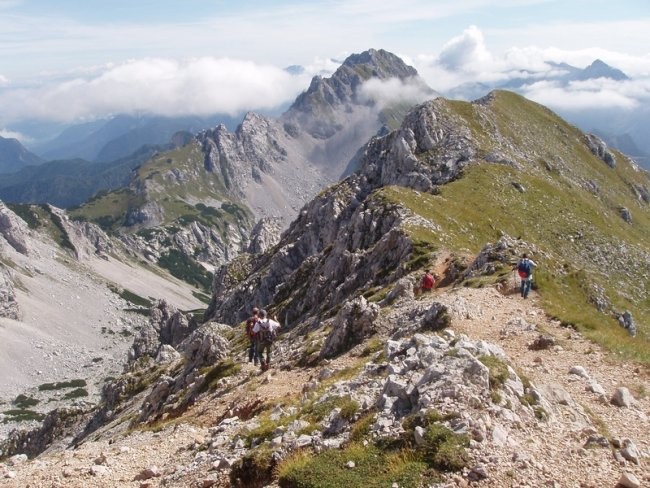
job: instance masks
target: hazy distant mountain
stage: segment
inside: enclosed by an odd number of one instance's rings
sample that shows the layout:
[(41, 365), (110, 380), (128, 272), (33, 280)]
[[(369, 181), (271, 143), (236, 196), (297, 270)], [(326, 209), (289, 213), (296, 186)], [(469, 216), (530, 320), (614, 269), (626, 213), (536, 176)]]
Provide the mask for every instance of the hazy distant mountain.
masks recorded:
[(93, 162), (98, 161), (103, 162), (112, 161), (127, 156), (145, 145), (158, 145), (166, 144), (174, 133), (181, 131), (197, 132), (218, 123), (222, 123), (234, 128), (240, 119), (226, 115), (217, 115), (210, 117), (169, 117), (146, 115), (141, 116), (119, 115), (114, 118), (76, 125), (66, 129), (55, 139), (34, 146), (33, 150), (48, 160), (74, 159), (78, 158)]
[(43, 160), (26, 149), (17, 139), (0, 137), (0, 174), (5, 173), (9, 173), (17, 171), (29, 165), (37, 165), (42, 164)]
[(582, 70), (579, 70), (572, 78), (576, 80), (582, 80), (603, 78), (607, 78), (620, 81), (621, 80), (629, 80), (628, 76), (620, 70), (612, 67), (608, 65), (598, 58), (590, 65)]
[[(277, 119), (250, 112), (233, 132), (223, 124), (201, 132), (184, 146), (157, 154), (136, 169), (127, 187), (98, 195), (70, 213), (72, 218), (96, 222), (105, 229), (124, 235), (132, 249), (140, 249), (150, 260), (167, 263), (173, 261), (176, 271), (186, 279), (210, 282), (203, 274), (246, 250), (256, 240), (250, 236), (257, 221), (263, 224), (259, 233), (279, 237), (281, 228), (287, 225), (307, 202), (329, 184), (338, 181), (371, 137), (401, 123), (408, 110), (418, 102), (412, 96), (432, 98), (437, 94), (419, 78), (416, 71), (394, 55), (383, 51), (372, 50), (347, 59), (330, 78), (314, 77), (310, 86), (281, 117)], [(402, 91), (407, 89), (411, 95), (405, 98)], [(366, 91), (368, 84), (375, 90)]]
[(636, 162), (648, 169), (650, 169), (650, 154), (647, 153), (640, 149), (630, 134), (611, 134), (595, 129), (592, 132), (600, 137), (609, 145), (619, 150), (632, 158)]
[(445, 92), (445, 96), (467, 100), (473, 100), (481, 97), (495, 89), (506, 89), (516, 91), (520, 91), (526, 86), (539, 81), (554, 81), (565, 85), (575, 81), (584, 81), (590, 79), (607, 78), (619, 81), (629, 79), (627, 75), (620, 70), (608, 65), (598, 58), (584, 69), (578, 68), (567, 63), (545, 62), (553, 69), (548, 71), (517, 70), (516, 75), (509, 79), (492, 82), (471, 82), (462, 84)]
[[(494, 82), (473, 82), (460, 85), (445, 92), (445, 96), (466, 100), (474, 100), (480, 98), (495, 89), (505, 89), (526, 94), (526, 87), (534, 83), (542, 81), (552, 82), (560, 86), (566, 86), (573, 82), (602, 78), (618, 81), (630, 79), (625, 73), (598, 59), (583, 69), (564, 63), (546, 62), (552, 69), (548, 71), (518, 71), (511, 79)], [(636, 109), (599, 108), (595, 106), (587, 109), (566, 109), (551, 107), (562, 116), (585, 131), (596, 131), (603, 134), (627, 134), (633, 144), (640, 149), (634, 156), (643, 156), (636, 160), (645, 167), (650, 168), (647, 157), (642, 154), (650, 153), (650, 140), (647, 136), (650, 131), (650, 110), (643, 106)], [(619, 146), (619, 142), (626, 144), (623, 139), (613, 138), (609, 144), (629, 154), (626, 146)]]
[(107, 163), (92, 163), (81, 159), (63, 160), (57, 160), (45, 163), (39, 166), (28, 166), (15, 173), (3, 175), (0, 181), (0, 200), (10, 203), (49, 203), (59, 207), (67, 207), (81, 204), (87, 200), (99, 190), (109, 190), (127, 185), (131, 177), (132, 170), (151, 157), (161, 146), (145, 146), (130, 156)]

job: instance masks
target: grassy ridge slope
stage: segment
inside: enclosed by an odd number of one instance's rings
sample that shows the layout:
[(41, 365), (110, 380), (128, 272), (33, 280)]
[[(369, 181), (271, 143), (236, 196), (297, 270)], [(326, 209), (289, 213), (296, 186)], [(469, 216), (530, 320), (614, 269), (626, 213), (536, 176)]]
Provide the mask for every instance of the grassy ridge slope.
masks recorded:
[[(630, 358), (650, 363), (650, 332), (644, 325), (650, 322), (650, 302), (648, 286), (650, 273), (650, 206), (634, 194), (633, 185), (650, 188), (650, 178), (621, 155), (616, 153), (617, 165), (613, 169), (591, 153), (584, 141), (584, 135), (545, 108), (510, 92), (495, 92), (486, 105), (447, 101), (447, 109), (469, 127), (480, 145), (479, 156), (494, 160), (496, 155), (506, 164), (489, 164), (480, 159), (469, 166), (462, 178), (441, 187), (438, 195), (424, 194), (400, 187), (388, 187), (378, 190), (378, 197), (402, 205), (440, 227), (439, 233), (424, 228), (408, 229), (413, 237), (461, 253), (477, 253), (485, 243), (496, 241), (503, 233), (518, 237), (540, 251), (533, 256), (540, 266), (536, 278), (548, 313), (582, 329), (591, 337)], [(617, 325), (613, 313), (631, 310), (640, 335), (634, 340)], [(608, 313), (600, 313), (593, 304), (595, 296), (605, 295), (610, 305)], [(619, 213), (622, 206), (632, 211), (632, 223), (625, 222)]]

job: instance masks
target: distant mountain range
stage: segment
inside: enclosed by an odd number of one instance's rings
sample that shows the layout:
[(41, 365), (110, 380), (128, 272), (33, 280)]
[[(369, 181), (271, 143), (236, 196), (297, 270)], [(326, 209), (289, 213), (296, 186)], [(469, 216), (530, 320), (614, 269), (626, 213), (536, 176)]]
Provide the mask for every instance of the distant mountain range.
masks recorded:
[[(649, 169), (650, 140), (647, 136), (650, 131), (650, 109), (643, 107), (635, 109), (598, 108), (595, 104), (593, 108), (583, 109), (567, 109), (551, 107), (570, 122), (575, 124), (585, 131), (595, 131), (616, 148), (628, 154), (645, 167)], [(625, 73), (598, 59), (583, 69), (564, 63), (546, 62), (552, 69), (545, 71), (517, 70), (510, 79), (491, 83), (479, 82), (465, 83), (444, 92), (444, 96), (465, 100), (475, 100), (496, 89), (507, 89), (526, 95), (527, 88), (538, 82), (552, 82), (560, 86), (565, 87), (572, 83), (605, 78), (617, 81), (631, 80)], [(634, 153), (629, 152), (630, 145), (626, 141), (633, 142)]]
[(181, 131), (194, 133), (221, 122), (230, 127), (236, 127), (242, 115), (234, 117), (223, 114), (206, 117), (168, 117), (149, 115), (134, 116), (121, 114), (109, 119), (104, 119), (72, 126), (66, 129), (56, 138), (33, 146), (32, 150), (45, 160), (82, 159), (92, 162), (110, 162), (129, 155), (145, 145), (160, 145), (167, 144), (174, 133)]
[(27, 150), (17, 139), (0, 137), (0, 174), (5, 173), (9, 173), (17, 171), (29, 165), (37, 165), (43, 162), (41, 158)]

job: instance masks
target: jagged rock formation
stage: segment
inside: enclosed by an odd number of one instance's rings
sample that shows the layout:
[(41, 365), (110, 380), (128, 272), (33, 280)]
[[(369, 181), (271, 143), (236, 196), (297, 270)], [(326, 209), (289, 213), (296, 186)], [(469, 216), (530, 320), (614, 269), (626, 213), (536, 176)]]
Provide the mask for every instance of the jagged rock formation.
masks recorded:
[[(284, 229), (304, 204), (324, 187), (340, 179), (353, 160), (357, 161), (359, 148), (386, 125), (398, 123), (411, 105), (435, 94), (418, 76), (416, 71), (394, 55), (385, 51), (371, 50), (361, 54), (350, 56), (330, 78), (316, 77), (307, 91), (297, 98), (293, 106), (277, 120), (249, 112), (233, 133), (224, 125), (203, 131), (185, 146), (153, 156), (152, 160), (138, 167), (128, 188), (97, 197), (72, 213), (75, 218), (93, 220), (122, 234), (125, 244), (145, 256), (149, 261), (159, 263), (180, 252), (191, 267), (197, 265), (211, 271), (243, 251), (260, 252), (259, 244), (248, 240), (255, 220), (272, 217)], [(364, 89), (368, 82), (409, 84), (408, 96), (397, 95), (397, 99)], [(109, 209), (109, 215), (101, 215), (101, 208)]]
[(26, 236), (28, 232), (28, 228), (24, 221), (18, 217), (12, 212), (0, 201), (0, 235), (2, 235), (8, 244), (21, 254), (28, 254), (29, 252), (28, 246), (26, 243)]
[(604, 161), (608, 166), (612, 168), (616, 167), (616, 160), (612, 153), (608, 150), (607, 144), (594, 134), (588, 134), (584, 137), (586, 137), (587, 144), (591, 152), (598, 157)]
[(9, 275), (2, 269), (0, 269), (0, 317), (3, 317), (18, 320), (20, 313), (20, 309), (17, 302), (15, 293), (13, 283)]
[(382, 205), (377, 199), (369, 197), (374, 189), (388, 185), (410, 186), (422, 191), (428, 191), (457, 177), (475, 151), (469, 131), (460, 127), (440, 109), (443, 103), (437, 100), (420, 106), (407, 116), (401, 129), (370, 142), (361, 161), (359, 172), (317, 197), (304, 208), (297, 219), (283, 236), (271, 261), (266, 257), (257, 258), (251, 269), (260, 269), (264, 274), (252, 274), (245, 283), (237, 283), (236, 293), (224, 297), (231, 289), (218, 288), (207, 313), (208, 317), (223, 321), (241, 320), (249, 303), (286, 303), (286, 321), (292, 324), (293, 318), (328, 309), (346, 299), (352, 290), (366, 289), (397, 279), (406, 272), (398, 266), (407, 261), (413, 250), (412, 245), (400, 228), (407, 224), (417, 225), (421, 223), (398, 207)]
[(144, 356), (148, 356), (152, 358), (157, 357), (162, 346), (167, 345), (175, 347), (179, 344), (198, 327), (197, 322), (191, 315), (187, 316), (178, 310), (171, 306), (165, 301), (161, 299), (156, 306), (152, 308), (149, 321), (146, 327), (141, 328), (139, 336), (134, 341), (128, 357), (129, 361), (133, 362)]
[(379, 306), (375, 304), (368, 304), (364, 297), (360, 297), (344, 304), (332, 322), (332, 330), (326, 339), (325, 343), (321, 350), (321, 357), (325, 358), (332, 357), (348, 350), (376, 332), (375, 322), (379, 314)]
[(260, 254), (269, 250), (279, 242), (282, 228), (282, 223), (280, 218), (263, 218), (253, 228), (251, 232), (250, 241), (247, 252), (251, 254)]

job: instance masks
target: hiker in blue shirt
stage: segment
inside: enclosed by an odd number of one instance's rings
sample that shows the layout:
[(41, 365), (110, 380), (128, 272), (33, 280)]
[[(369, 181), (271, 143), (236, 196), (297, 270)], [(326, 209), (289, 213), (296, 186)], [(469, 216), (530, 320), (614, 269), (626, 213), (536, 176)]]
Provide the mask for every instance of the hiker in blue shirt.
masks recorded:
[(529, 259), (528, 258), (525, 252), (517, 265), (518, 273), (521, 279), (520, 291), (521, 295), (524, 299), (528, 296), (531, 287), (532, 275), (532, 269), (537, 266), (536, 263)]

